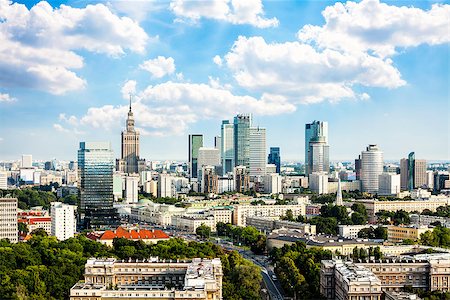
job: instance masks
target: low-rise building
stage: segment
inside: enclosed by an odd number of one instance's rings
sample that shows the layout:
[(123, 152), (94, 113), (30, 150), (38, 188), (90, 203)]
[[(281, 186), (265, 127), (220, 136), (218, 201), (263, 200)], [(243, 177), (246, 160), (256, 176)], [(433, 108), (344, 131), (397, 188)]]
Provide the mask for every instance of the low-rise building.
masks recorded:
[(195, 233), (197, 228), (201, 226), (201, 225), (205, 225), (211, 228), (211, 231), (216, 232), (216, 223), (213, 216), (206, 215), (200, 214), (193, 214), (191, 215), (180, 215), (172, 217), (172, 225), (178, 228), (178, 229), (186, 231), (191, 233)]
[(190, 261), (166, 261), (155, 258), (140, 260), (130, 260), (122, 261), (112, 258), (102, 259), (90, 258), (85, 265), (85, 280), (79, 282), (70, 289), (70, 300), (87, 300), (126, 299), (159, 300), (191, 299), (196, 300), (222, 300), (222, 283), (223, 273), (220, 258), (208, 259), (195, 258)]
[(156, 243), (160, 241), (171, 239), (166, 233), (161, 230), (155, 229), (150, 230), (144, 229), (126, 229), (120, 226), (115, 230), (107, 230), (103, 232), (98, 232), (88, 233), (87, 237), (103, 244), (111, 247), (115, 238), (123, 238), (134, 241), (142, 241), (147, 244)]
[(366, 225), (338, 225), (339, 236), (345, 238), (349, 238), (353, 239), (358, 238), (358, 233), (363, 229), (373, 227), (373, 225), (368, 224)]
[(409, 240), (416, 241), (419, 239), (421, 234), (432, 229), (425, 226), (395, 226), (391, 225), (393, 226), (387, 226), (388, 232), (388, 241), (395, 242), (401, 242), (405, 240)]
[(287, 221), (283, 220), (268, 218), (251, 217), (247, 217), (246, 222), (247, 226), (252, 226), (260, 231), (268, 233), (272, 231), (272, 230), (284, 228), (287, 229), (294, 229), (304, 234), (308, 234), (315, 235), (316, 233), (316, 225), (312, 225), (308, 223), (304, 223)]
[(239, 226), (246, 226), (246, 217), (260, 217), (264, 218), (268, 217), (271, 218), (275, 217), (279, 219), (280, 217), (285, 216), (287, 211), (291, 211), (294, 217), (301, 215), (305, 215), (305, 204), (298, 204), (294, 205), (234, 205), (233, 224)]

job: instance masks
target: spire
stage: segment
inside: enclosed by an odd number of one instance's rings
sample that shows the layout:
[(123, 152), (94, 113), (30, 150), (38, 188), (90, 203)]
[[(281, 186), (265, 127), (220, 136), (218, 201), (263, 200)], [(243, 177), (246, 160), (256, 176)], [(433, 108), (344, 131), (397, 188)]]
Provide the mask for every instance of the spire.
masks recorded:
[(132, 111), (131, 106), (132, 100), (132, 96), (130, 92), (129, 97), (130, 97), (129, 102), (129, 112), (131, 112)]
[(335, 204), (339, 206), (342, 206), (343, 204), (342, 193), (341, 186), (341, 182), (339, 177), (338, 179), (338, 183), (336, 199)]

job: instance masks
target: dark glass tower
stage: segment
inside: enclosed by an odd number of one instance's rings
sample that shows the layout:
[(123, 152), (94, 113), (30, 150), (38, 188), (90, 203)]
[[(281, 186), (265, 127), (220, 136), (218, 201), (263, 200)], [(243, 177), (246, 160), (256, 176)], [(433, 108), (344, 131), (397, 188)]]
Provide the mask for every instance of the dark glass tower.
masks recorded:
[(408, 177), (408, 190), (411, 191), (414, 189), (415, 168), (415, 154), (414, 152), (410, 152), (408, 156), (408, 173), (407, 171)]
[(270, 152), (268, 156), (268, 163), (276, 165), (276, 172), (280, 174), (281, 166), (280, 147), (271, 147), (270, 150)]
[(240, 114), (234, 117), (234, 148), (235, 166), (244, 166), (249, 167), (250, 157), (250, 135), (251, 119), (250, 115)]
[(203, 147), (203, 135), (197, 134), (191, 134), (188, 138), (188, 154), (189, 170), (189, 174), (191, 178), (197, 178), (198, 176), (197, 172), (198, 166), (198, 152), (199, 148)]

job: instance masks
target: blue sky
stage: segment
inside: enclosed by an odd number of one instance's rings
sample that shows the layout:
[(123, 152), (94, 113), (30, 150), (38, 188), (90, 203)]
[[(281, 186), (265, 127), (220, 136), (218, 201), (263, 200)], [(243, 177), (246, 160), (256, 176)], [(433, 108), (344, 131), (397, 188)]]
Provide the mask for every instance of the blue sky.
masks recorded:
[(283, 160), (301, 161), (304, 156), (304, 124), (316, 120), (329, 121), (330, 153), (332, 160), (354, 159), (368, 143), (380, 144), (386, 159), (398, 159), (415, 150), (416, 157), (431, 160), (449, 160), (449, 98), (449, 24), (450, 6), (447, 2), (419, 1), (389, 1), (366, 0), (359, 2), (309, 1), (171, 1), (13, 1), (0, 0), (0, 160), (18, 159), (22, 153), (33, 154), (35, 159), (75, 159), (79, 141), (111, 140), (116, 156), (120, 155), (120, 131), (124, 128), (129, 93), (133, 94), (136, 123), (141, 132), (141, 156), (149, 160), (170, 159), (187, 159), (187, 134), (204, 133), (207, 146), (212, 146), (214, 136), (220, 134), (221, 119), (231, 119), (236, 112), (253, 113), (254, 123), (267, 128), (267, 146), (280, 146)]

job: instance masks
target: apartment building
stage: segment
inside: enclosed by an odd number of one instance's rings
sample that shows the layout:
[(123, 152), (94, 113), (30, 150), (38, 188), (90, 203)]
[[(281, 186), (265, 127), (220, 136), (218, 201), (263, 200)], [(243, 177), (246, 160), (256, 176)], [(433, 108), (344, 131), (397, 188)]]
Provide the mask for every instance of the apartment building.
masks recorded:
[(415, 241), (419, 240), (421, 234), (432, 229), (425, 226), (417, 226), (413, 225), (415, 226), (387, 226), (388, 232), (388, 241), (395, 242), (401, 242), (405, 240), (410, 240)]
[(0, 198), (0, 239), (8, 239), (12, 243), (18, 243), (18, 233), (17, 202), (18, 202), (17, 198)]
[(149, 259), (139, 260), (117, 260), (113, 258), (98, 259), (94, 258), (88, 259), (85, 268), (85, 280), (77, 283), (70, 289), (70, 300), (101, 300), (112, 299), (171, 300), (179, 299), (208, 300), (222, 300), (222, 281), (223, 275), (221, 262), (219, 258), (209, 259), (194, 258), (190, 261), (165, 261), (154, 257)]
[(272, 217), (278, 218), (282, 216), (285, 216), (287, 211), (291, 211), (294, 217), (301, 215), (305, 215), (306, 210), (305, 208), (305, 204), (299, 204), (295, 205), (234, 205), (233, 224), (239, 226), (246, 226), (246, 217), (274, 218)]

